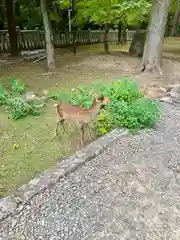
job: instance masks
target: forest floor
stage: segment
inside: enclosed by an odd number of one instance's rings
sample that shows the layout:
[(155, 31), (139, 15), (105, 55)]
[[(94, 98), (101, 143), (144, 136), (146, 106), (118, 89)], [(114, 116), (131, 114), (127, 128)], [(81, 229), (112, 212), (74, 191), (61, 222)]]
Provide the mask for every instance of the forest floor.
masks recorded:
[[(21, 62), (20, 59), (9, 59), (12, 65), (4, 64), (0, 71), (0, 85), (7, 84), (8, 78), (13, 77), (27, 84), (29, 91), (39, 92), (44, 89), (52, 91), (65, 91), (74, 87), (80, 84), (90, 84), (94, 81), (101, 80), (106, 82), (126, 77), (133, 80), (137, 80), (141, 84), (151, 87), (153, 85), (160, 86), (178, 82), (180, 78), (180, 49), (179, 38), (169, 38), (165, 40), (163, 58), (163, 68), (165, 75), (164, 80), (156, 79), (150, 74), (133, 75), (133, 69), (139, 64), (139, 59), (128, 56), (128, 54), (121, 52), (128, 52), (130, 44), (124, 45), (110, 44), (110, 54), (106, 56), (103, 52), (103, 44), (97, 44), (78, 47), (76, 56), (73, 56), (70, 48), (66, 49), (56, 49), (56, 73), (52, 75), (48, 75), (44, 74), (46, 70), (46, 61), (42, 61), (36, 64), (32, 64), (32, 62)], [(60, 137), (55, 137), (56, 113), (51, 101), (43, 110), (42, 114), (38, 117), (29, 117), (16, 121), (8, 118), (8, 114), (2, 109), (0, 109), (0, 198), (14, 189), (25, 183), (36, 175), (53, 165), (58, 160), (63, 156), (67, 156), (78, 149), (78, 145), (80, 135), (75, 126), (69, 126), (66, 134), (60, 133)], [(15, 143), (19, 148), (13, 148)]]

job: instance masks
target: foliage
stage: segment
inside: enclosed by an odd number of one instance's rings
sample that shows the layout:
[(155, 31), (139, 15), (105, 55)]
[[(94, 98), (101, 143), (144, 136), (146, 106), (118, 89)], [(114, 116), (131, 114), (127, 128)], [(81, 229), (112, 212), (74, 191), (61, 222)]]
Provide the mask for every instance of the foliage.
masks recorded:
[(95, 93), (98, 93), (102, 95), (110, 98), (110, 103), (102, 109), (94, 122), (93, 126), (95, 130), (98, 135), (102, 135), (117, 127), (123, 127), (127, 128), (131, 130), (137, 130), (148, 127), (153, 127), (158, 119), (159, 117), (159, 108), (158, 104), (154, 101), (144, 98), (143, 93), (139, 90), (138, 85), (134, 82), (124, 78), (108, 84), (104, 84), (100, 82), (96, 82), (89, 88), (81, 86), (66, 94), (66, 98), (62, 93), (53, 93), (49, 96), (57, 100), (68, 102), (73, 105), (82, 107), (86, 109), (91, 108)]
[(154, 102), (148, 99), (142, 98), (141, 98), (130, 104), (124, 101), (118, 102), (120, 101), (113, 101), (108, 105), (106, 109), (101, 112), (98, 116), (95, 123), (95, 127), (99, 135), (102, 135), (108, 132), (116, 127), (123, 127), (127, 128), (131, 130), (140, 130), (138, 129), (153, 127), (155, 124), (159, 116), (159, 112), (158, 105)]
[(20, 94), (25, 91), (25, 85), (20, 83), (15, 79), (12, 79), (10, 80), (11, 84), (11, 88), (13, 91), (14, 92), (10, 93), (4, 89), (6, 88), (0, 87), (0, 105), (8, 106), (7, 107), (9, 111), (10, 111), (11, 115), (14, 120), (17, 120), (24, 117), (28, 115), (33, 115), (35, 116), (40, 115), (40, 107), (39, 107), (34, 103), (27, 103), (23, 98), (19, 96), (17, 98), (17, 94)]
[(22, 93), (25, 91), (25, 84), (18, 82), (15, 78), (12, 78), (8, 80), (10, 81), (12, 90), (21, 94)]
[(136, 129), (136, 130), (147, 127), (153, 127), (157, 120), (159, 116), (159, 110), (158, 105), (153, 100), (145, 99), (143, 93), (139, 91), (138, 85), (134, 82), (127, 79), (121, 79), (118, 81), (113, 82), (107, 86), (99, 84), (95, 86), (102, 91), (103, 95), (110, 97), (111, 101), (100, 113), (97, 118), (95, 122), (95, 128), (99, 135), (103, 135), (116, 127), (124, 127), (130, 129)]
[(11, 113), (13, 119), (16, 120), (17, 120), (24, 117), (28, 115), (33, 115), (35, 116), (40, 115), (40, 108), (39, 108), (32, 104), (30, 104), (26, 102), (21, 98), (16, 97), (14, 98), (10, 98), (7, 104), (8, 104), (9, 109)]
[(10, 97), (7, 91), (1, 86), (0, 87), (0, 106), (6, 104), (8, 98)]
[(87, 20), (87, 19), (91, 22), (93, 22), (100, 25), (111, 24), (118, 25), (120, 21), (123, 21), (125, 17), (126, 18), (128, 23), (134, 23), (135, 20), (144, 20), (144, 17), (147, 13), (151, 5), (150, 1), (146, 0), (137, 0), (139, 1), (127, 0), (81, 0), (78, 2), (77, 9), (77, 21), (79, 22), (83, 22)]
[(70, 104), (74, 106), (79, 106), (85, 109), (89, 109), (92, 105), (93, 101), (93, 94), (94, 92), (87, 89), (87, 87), (83, 86), (81, 86), (76, 89), (72, 89), (72, 91), (68, 93), (64, 93), (52, 92), (49, 94), (49, 97), (55, 100), (59, 100), (61, 102), (65, 102)]

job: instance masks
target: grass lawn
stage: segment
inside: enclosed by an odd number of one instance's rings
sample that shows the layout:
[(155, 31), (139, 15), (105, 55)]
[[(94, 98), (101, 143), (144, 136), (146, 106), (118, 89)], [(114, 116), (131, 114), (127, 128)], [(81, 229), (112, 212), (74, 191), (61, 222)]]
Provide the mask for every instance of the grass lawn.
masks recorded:
[[(15, 121), (8, 118), (9, 114), (0, 107), (0, 197), (4, 196), (34, 177), (36, 175), (53, 165), (59, 159), (63, 156), (67, 156), (73, 153), (78, 148), (78, 144), (80, 137), (80, 133), (75, 124), (68, 124), (66, 134), (60, 133), (59, 137), (55, 137), (56, 116), (56, 112), (51, 100), (43, 110), (40, 116), (34, 117), (34, 116)], [(69, 49), (58, 49), (56, 52), (57, 72), (53, 75), (44, 75), (46, 62), (42, 61), (37, 64), (33, 64), (30, 62), (22, 63), (18, 62), (13, 64), (11, 68), (0, 70), (0, 85), (7, 84), (8, 77), (14, 77), (18, 80), (28, 84), (28, 90), (38, 92), (44, 89), (53, 90), (66, 91), (80, 84), (90, 84), (96, 80), (111, 81), (127, 75), (131, 79), (137, 79), (141, 84), (145, 77), (139, 76), (132, 77), (132, 73), (128, 69), (135, 66), (138, 63), (139, 59), (121, 56), (120, 51), (127, 51), (130, 44), (124, 46), (113, 44), (110, 47), (113, 53), (107, 56), (103, 54), (103, 44), (97, 44), (95, 45), (78, 47), (77, 55), (73, 56)], [(166, 40), (164, 45), (165, 51), (165, 58), (180, 60), (180, 48), (179, 39), (171, 39)], [(149, 84), (153, 78), (147, 77), (145, 81)]]

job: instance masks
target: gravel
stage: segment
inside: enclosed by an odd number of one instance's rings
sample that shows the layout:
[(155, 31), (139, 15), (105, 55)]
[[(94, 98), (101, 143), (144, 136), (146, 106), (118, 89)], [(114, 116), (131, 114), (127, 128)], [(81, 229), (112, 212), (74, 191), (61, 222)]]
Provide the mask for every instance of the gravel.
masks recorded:
[(51, 189), (49, 189), (33, 198), (28, 206), (27, 206), (18, 214), (3, 221), (0, 227), (0, 240), (36, 240), (40, 239), (47, 240), (83, 240), (87, 239), (108, 240), (118, 239), (123, 240), (153, 240), (175, 240), (180, 239), (180, 158), (180, 106), (164, 105), (163, 112), (164, 115), (155, 131), (143, 131), (139, 135), (122, 137), (101, 155), (86, 164), (73, 173), (63, 179)]

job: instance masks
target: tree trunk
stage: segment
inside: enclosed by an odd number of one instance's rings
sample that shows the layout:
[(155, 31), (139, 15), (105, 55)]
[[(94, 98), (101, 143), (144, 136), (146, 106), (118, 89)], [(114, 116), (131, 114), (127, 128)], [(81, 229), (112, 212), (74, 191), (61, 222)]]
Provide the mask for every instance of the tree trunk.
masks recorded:
[(22, 28), (22, 24), (20, 23), (22, 23), (21, 18), (21, 13), (20, 4), (17, 0), (14, 4), (15, 12), (16, 22), (17, 26), (21, 29)]
[(179, 21), (180, 13), (180, 0), (177, 0), (176, 12), (175, 13), (173, 20), (173, 24), (171, 34), (172, 38), (174, 35), (174, 38), (177, 34), (177, 26)]
[(144, 47), (146, 38), (146, 31), (144, 30), (137, 30), (137, 31), (134, 36), (130, 47), (129, 52), (132, 56), (141, 57), (143, 56)]
[(109, 29), (107, 25), (105, 25), (104, 39), (104, 50), (107, 55), (109, 52), (108, 38), (108, 35)]
[(126, 28), (123, 28), (122, 33), (121, 44), (126, 44), (127, 43), (127, 39)]
[(121, 35), (122, 27), (120, 22), (118, 25), (118, 44), (121, 44)]
[(72, 50), (73, 54), (76, 54), (77, 49), (76, 42), (76, 33), (77, 35), (76, 20), (75, 18), (76, 14), (76, 0), (72, 0), (72, 12), (73, 24), (72, 39), (73, 37), (72, 42)]
[(151, 14), (146, 39), (143, 55), (138, 71), (148, 71), (152, 72), (157, 76), (163, 76), (163, 72), (161, 68), (162, 56), (162, 51), (164, 35), (165, 31), (166, 23), (168, 12), (168, 8), (170, 4), (170, 0), (154, 0), (153, 5), (151, 10)]
[(44, 25), (45, 35), (46, 48), (47, 60), (47, 64), (48, 72), (53, 72), (55, 68), (55, 60), (54, 47), (52, 42), (52, 38), (50, 22), (48, 18), (46, 3), (46, 0), (41, 0), (40, 2)]
[(13, 56), (17, 56), (19, 55), (19, 51), (17, 41), (16, 22), (15, 24), (14, 8), (13, 1), (14, 0), (7, 0), (5, 1), (6, 5), (6, 11), (8, 26), (8, 31), (10, 43), (11, 51), (11, 55)]

